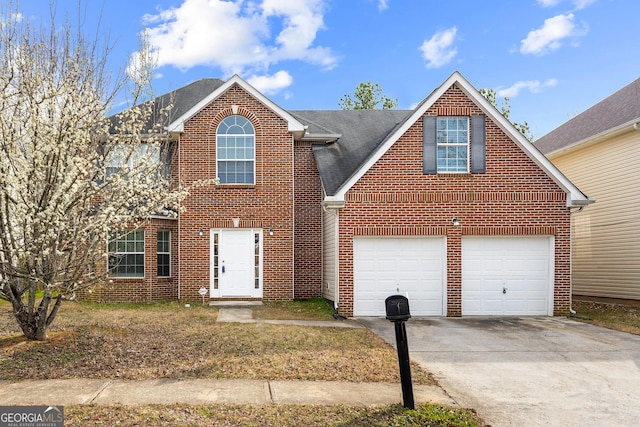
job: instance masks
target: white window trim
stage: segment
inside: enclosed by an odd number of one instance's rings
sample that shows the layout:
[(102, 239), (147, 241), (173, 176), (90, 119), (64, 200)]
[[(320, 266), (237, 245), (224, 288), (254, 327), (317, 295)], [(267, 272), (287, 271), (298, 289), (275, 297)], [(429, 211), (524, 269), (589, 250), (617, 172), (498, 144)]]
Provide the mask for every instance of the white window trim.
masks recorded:
[[(107, 266), (106, 264), (107, 272), (107, 277), (116, 279), (121, 280), (138, 280), (146, 278), (146, 230), (128, 230), (129, 232), (133, 232), (142, 231), (143, 252), (110, 252), (109, 247), (110, 239), (107, 239)], [(112, 254), (116, 255), (137, 254), (143, 254), (143, 276), (122, 276), (115, 274), (115, 275), (110, 272), (109, 263), (109, 256)], [(121, 231), (128, 231), (126, 230), (118, 230)]]
[[(160, 156), (162, 149), (159, 145), (143, 142), (137, 144), (133, 147), (122, 144), (114, 146), (112, 151), (105, 161), (106, 165), (105, 172), (106, 176), (116, 173), (123, 169), (127, 171), (131, 170), (138, 166), (144, 160), (151, 160), (157, 167), (160, 163)], [(128, 159), (126, 158), (128, 154)]]
[[(466, 170), (462, 171), (452, 171), (448, 170), (444, 171), (439, 169), (438, 164), (438, 158), (436, 158), (436, 166), (437, 174), (469, 174), (471, 170), (470, 165), (471, 161), (470, 157), (471, 153), (471, 130), (470, 128), (471, 124), (468, 116), (437, 116), (436, 121), (436, 157), (437, 155), (439, 147), (446, 147), (453, 146), (457, 147), (466, 145), (467, 149), (466, 154)], [(464, 118), (467, 122), (467, 139), (466, 144), (460, 143), (439, 143), (437, 139), (438, 120), (443, 119), (451, 119), (449, 118), (459, 119)]]
[(173, 273), (172, 264), (172, 255), (171, 251), (172, 235), (171, 230), (162, 229), (158, 229), (156, 233), (156, 240), (157, 238), (157, 232), (164, 232), (168, 233), (169, 238), (168, 243), (169, 252), (161, 252), (157, 250), (157, 241), (156, 244), (156, 275), (157, 273), (157, 259), (158, 259), (157, 255), (169, 255), (169, 275), (163, 276), (157, 275), (158, 278), (171, 278)]
[[(215, 165), (216, 171), (216, 178), (220, 179), (218, 174), (219, 168), (219, 162), (247, 162), (251, 161), (253, 165), (253, 182), (249, 183), (236, 183), (238, 182), (230, 183), (220, 183), (220, 185), (225, 186), (236, 186), (247, 185), (252, 186), (256, 185), (257, 180), (256, 175), (256, 162), (257, 164), (256, 155), (257, 151), (256, 142), (256, 137), (255, 128), (249, 119), (241, 115), (235, 114), (226, 117), (222, 120), (216, 129), (216, 161)], [(253, 159), (220, 159), (218, 155), (219, 135), (219, 129), (223, 122), (228, 118), (238, 116), (243, 118), (247, 120), (251, 126), (253, 133), (251, 134), (242, 134), (244, 136), (253, 135)], [(226, 133), (222, 135), (228, 136)]]

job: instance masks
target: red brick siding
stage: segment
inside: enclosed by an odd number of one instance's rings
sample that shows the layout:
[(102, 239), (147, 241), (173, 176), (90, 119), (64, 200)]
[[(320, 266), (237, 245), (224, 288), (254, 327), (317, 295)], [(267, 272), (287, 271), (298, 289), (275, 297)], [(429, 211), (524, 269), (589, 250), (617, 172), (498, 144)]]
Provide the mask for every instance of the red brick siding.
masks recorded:
[[(183, 204), (187, 210), (180, 215), (180, 298), (184, 300), (199, 300), (198, 288), (210, 286), (210, 262), (209, 229), (214, 228), (232, 228), (232, 218), (240, 218), (240, 228), (260, 228), (264, 229), (263, 250), (263, 299), (268, 300), (289, 300), (293, 298), (293, 214), (294, 191), (293, 186), (293, 142), (285, 121), (235, 84), (226, 92), (185, 123), (179, 146), (180, 169), (179, 176), (182, 185), (190, 185), (197, 181), (216, 177), (216, 145), (215, 132), (221, 120), (232, 114), (232, 105), (238, 106), (238, 113), (251, 121), (256, 133), (256, 184), (248, 186), (209, 185), (193, 188)], [(275, 234), (270, 237), (266, 231), (271, 227)], [(206, 232), (202, 238), (198, 236), (199, 228)]]
[[(343, 315), (353, 315), (353, 237), (361, 235), (430, 235), (447, 236), (448, 316), (461, 316), (461, 240), (464, 235), (555, 235), (555, 275), (554, 314), (561, 315), (569, 312), (570, 272), (569, 212), (566, 206), (566, 194), (487, 117), (486, 130), (486, 174), (455, 174), (423, 175), (422, 170), (422, 120), (418, 120), (350, 190), (346, 196), (346, 206), (340, 213), (339, 260), (340, 266), (340, 310)], [(461, 113), (472, 115), (483, 115), (482, 111), (472, 103), (460, 89), (453, 86), (427, 111), (426, 115)], [(450, 220), (456, 216), (463, 226), (453, 228)]]
[[(80, 294), (81, 298), (97, 301), (114, 302), (145, 302), (169, 300), (177, 300), (178, 280), (178, 260), (177, 253), (178, 245), (177, 220), (152, 219), (144, 226), (145, 244), (145, 269), (144, 278), (111, 278), (97, 285), (88, 291), (84, 291)], [(157, 277), (157, 230), (169, 230), (171, 234), (171, 277)], [(99, 268), (104, 270), (107, 266), (103, 263)]]
[(303, 298), (318, 297), (322, 295), (322, 210), (321, 205), (323, 194), (321, 183), (310, 143), (296, 141), (295, 146), (295, 272), (295, 298)]

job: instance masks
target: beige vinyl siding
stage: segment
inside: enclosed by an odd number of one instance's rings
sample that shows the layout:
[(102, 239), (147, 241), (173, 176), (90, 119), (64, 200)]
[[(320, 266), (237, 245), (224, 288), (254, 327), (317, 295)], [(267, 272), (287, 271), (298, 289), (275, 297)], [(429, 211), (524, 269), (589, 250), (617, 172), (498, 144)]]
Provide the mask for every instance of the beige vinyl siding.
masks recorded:
[(338, 219), (337, 214), (333, 211), (323, 211), (323, 282), (322, 287), (323, 293), (323, 297), (329, 300), (336, 302), (337, 264), (337, 231)]
[(632, 131), (609, 140), (551, 159), (556, 166), (587, 195), (596, 199), (596, 203), (573, 215), (573, 244), (572, 271), (573, 295), (582, 295), (640, 300), (640, 132)]
[(332, 210), (323, 210), (322, 215), (322, 296), (331, 301), (337, 302), (336, 300), (338, 276), (338, 219), (336, 212)]

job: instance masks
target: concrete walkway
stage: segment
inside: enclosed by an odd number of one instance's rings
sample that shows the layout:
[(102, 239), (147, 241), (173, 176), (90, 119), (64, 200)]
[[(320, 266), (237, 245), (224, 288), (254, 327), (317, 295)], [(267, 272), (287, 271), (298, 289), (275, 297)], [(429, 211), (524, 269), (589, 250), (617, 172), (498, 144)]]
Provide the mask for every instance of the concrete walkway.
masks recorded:
[[(246, 404), (253, 405), (288, 404), (341, 405), (359, 406), (382, 405), (402, 403), (401, 385), (393, 383), (361, 383), (318, 381), (280, 381), (233, 379), (186, 379), (182, 380), (166, 379), (134, 381), (124, 380), (80, 379), (61, 379), (59, 380), (29, 380), (16, 382), (0, 381), (0, 405), (46, 405), (51, 406), (85, 404), (171, 404), (176, 403), (194, 405), (219, 404)], [(437, 386), (413, 385), (415, 402), (431, 402), (452, 406), (456, 404)]]
[[(135, 381), (130, 380), (78, 379), (57, 379), (51, 380), (0, 381), (0, 405), (46, 405), (50, 406), (84, 404), (170, 404), (175, 403), (195, 405), (220, 404), (248, 404), (252, 405), (289, 404), (340, 405), (361, 406), (397, 404), (403, 401), (400, 383), (364, 383), (321, 381), (302, 381), (223, 379), (163, 379)], [(224, 307), (219, 310), (218, 322), (231, 322), (276, 324), (349, 328), (363, 328), (360, 324), (352, 320), (338, 321), (298, 321), (253, 319), (251, 307)], [(438, 386), (419, 385), (413, 384), (415, 402), (429, 402), (456, 407), (455, 402)]]
[(315, 321), (293, 320), (280, 320), (254, 319), (252, 309), (244, 307), (227, 307), (223, 308), (220, 308), (218, 313), (217, 322), (259, 323), (264, 324), (296, 325), (303, 326), (350, 328), (364, 328), (364, 326), (352, 320), (348, 320), (340, 321), (336, 320), (330, 321)]

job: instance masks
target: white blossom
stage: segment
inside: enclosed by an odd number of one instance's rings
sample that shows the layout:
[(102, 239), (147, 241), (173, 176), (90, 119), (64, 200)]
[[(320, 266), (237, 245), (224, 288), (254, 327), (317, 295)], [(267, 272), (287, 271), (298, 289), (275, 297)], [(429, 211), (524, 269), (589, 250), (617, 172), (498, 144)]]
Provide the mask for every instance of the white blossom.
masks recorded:
[[(61, 300), (74, 298), (79, 289), (90, 286), (105, 276), (96, 269), (96, 263), (104, 263), (107, 236), (110, 230), (142, 226), (147, 219), (160, 212), (169, 215), (179, 210), (179, 201), (186, 196), (186, 190), (172, 187), (165, 171), (166, 150), (172, 149), (168, 136), (163, 131), (162, 115), (152, 111), (151, 95), (150, 82), (152, 64), (140, 62), (153, 56), (139, 54), (135, 77), (123, 74), (111, 81), (106, 67), (107, 51), (97, 42), (89, 42), (68, 26), (46, 30), (32, 27), (29, 21), (8, 20), (0, 22), (0, 297), (12, 303), (15, 316), (29, 338), (44, 339), (47, 327), (55, 316)], [(117, 127), (108, 115), (116, 94), (129, 83), (132, 107), (117, 115)]]

